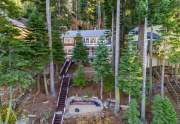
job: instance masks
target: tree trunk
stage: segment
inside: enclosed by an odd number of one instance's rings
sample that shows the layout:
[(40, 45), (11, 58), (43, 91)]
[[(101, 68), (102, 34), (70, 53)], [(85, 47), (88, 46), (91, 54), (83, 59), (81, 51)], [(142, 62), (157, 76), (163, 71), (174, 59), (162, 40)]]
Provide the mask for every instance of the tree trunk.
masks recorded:
[(115, 56), (115, 100), (116, 98), (115, 108), (114, 112), (117, 114), (119, 112), (120, 100), (119, 86), (119, 82), (118, 78), (119, 74), (119, 62), (120, 46), (120, 0), (117, 0), (117, 10), (116, 25), (116, 41)]
[(142, 21), (139, 25), (139, 27), (138, 31), (139, 29), (138, 40), (138, 48), (140, 52), (140, 55), (143, 56), (143, 45), (142, 45), (144, 41), (144, 29), (145, 25), (144, 27), (144, 21)]
[(101, 4), (99, 0), (98, 5), (98, 29), (102, 28), (101, 27)]
[[(125, 18), (126, 14), (125, 16), (126, 12), (126, 0), (122, 0), (121, 5), (122, 3), (122, 11), (121, 22), (120, 20), (121, 24), (121, 27), (120, 25), (121, 29), (121, 36), (120, 40), (121, 44), (121, 48), (123, 48), (125, 40)], [(120, 55), (121, 57), (121, 54)]]
[(103, 78), (101, 76), (101, 87), (100, 85), (101, 89), (100, 90), (100, 96), (102, 101), (103, 99)]
[(144, 32), (144, 41), (142, 47), (143, 45), (143, 81), (142, 90), (142, 94), (141, 109), (141, 119), (144, 124), (145, 124), (145, 113), (146, 99), (146, 73), (147, 59), (147, 17), (145, 17)]
[(7, 117), (6, 115), (5, 123), (3, 124), (8, 124), (10, 115), (12, 108), (12, 100), (13, 90), (11, 85), (9, 91), (10, 96), (9, 100), (9, 104), (7, 112)]
[(60, 0), (57, 0), (57, 16), (60, 17), (61, 13), (61, 9), (60, 11), (61, 7), (61, 3)]
[(55, 86), (54, 77), (54, 68), (53, 59), (52, 44), (52, 38), (51, 23), (51, 17), (50, 4), (50, 0), (46, 0), (46, 17), (47, 21), (48, 35), (48, 41), (50, 52), (50, 86), (51, 94), (52, 96), (56, 96)]
[(41, 90), (39, 89), (41, 89), (40, 86), (40, 75), (37, 75), (37, 93), (35, 94), (39, 94)]
[(55, 79), (58, 79), (59, 75), (59, 73), (58, 64), (54, 64), (55, 68), (54, 70), (55, 70), (54, 74), (55, 72)]
[(161, 98), (164, 98), (164, 83), (165, 69), (165, 58), (164, 56), (162, 62), (162, 66), (161, 79)]
[(131, 93), (129, 91), (128, 100), (129, 105), (131, 101)]
[[(78, 23), (78, 18), (79, 20), (78, 15), (78, 0), (76, 0), (76, 20)], [(78, 30), (78, 24), (77, 22), (76, 25), (76, 30)]]
[(113, 11), (115, 11), (113, 7), (112, 10), (112, 40), (111, 38), (112, 44), (112, 70), (114, 75), (115, 71), (115, 45), (116, 47), (115, 40), (115, 23), (114, 25), (115, 21), (115, 12)]
[(9, 71), (11, 69), (12, 63), (12, 50), (10, 46), (8, 48), (8, 63)]
[(49, 94), (48, 88), (46, 75), (45, 70), (43, 73), (43, 77), (45, 90), (46, 95), (48, 96)]
[(176, 63), (175, 66), (175, 76), (174, 74), (175, 80), (177, 80), (178, 71), (178, 67)]
[(150, 87), (149, 92), (150, 98), (151, 100), (152, 92), (153, 81), (152, 74), (152, 49), (153, 35), (153, 28), (151, 24), (151, 36), (149, 44), (149, 56), (150, 54), (149, 63), (149, 73)]

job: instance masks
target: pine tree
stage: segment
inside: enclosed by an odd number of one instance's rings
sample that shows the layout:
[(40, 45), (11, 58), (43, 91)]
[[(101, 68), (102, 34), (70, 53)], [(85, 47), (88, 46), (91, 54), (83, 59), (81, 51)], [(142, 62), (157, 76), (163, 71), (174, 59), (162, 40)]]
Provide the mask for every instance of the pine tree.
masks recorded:
[(78, 33), (75, 39), (76, 43), (75, 49), (74, 47), (73, 52), (73, 57), (72, 58), (77, 62), (84, 63), (84, 64), (88, 61), (88, 57), (87, 48), (84, 46), (81, 35), (79, 34)]
[(166, 98), (162, 99), (158, 94), (154, 99), (152, 108), (153, 118), (152, 124), (177, 124), (177, 118), (176, 113), (174, 109), (172, 104), (171, 103), (168, 98)]
[(105, 28), (109, 28), (107, 29), (111, 28), (112, 23), (111, 25), (112, 19), (112, 0), (104, 0), (103, 4), (105, 13), (104, 17), (105, 15), (104, 20), (104, 22)]
[(105, 75), (104, 82), (104, 88), (105, 92), (110, 92), (110, 93), (114, 91), (114, 75), (111, 71), (106, 77)]
[(110, 70), (110, 66), (108, 58), (108, 49), (102, 41), (100, 40), (98, 44), (98, 47), (96, 48), (95, 55), (93, 62), (93, 67), (95, 71), (96, 80), (101, 82), (100, 98), (103, 99), (103, 81), (105, 77), (109, 74)]
[(79, 65), (79, 66), (76, 72), (75, 73), (73, 80), (73, 84), (76, 86), (78, 86), (82, 87), (86, 85), (86, 82), (84, 69), (83, 65)]
[(136, 100), (132, 99), (130, 103), (129, 104), (129, 108), (127, 109), (126, 116), (127, 122), (125, 123), (130, 124), (142, 124), (142, 121), (141, 123), (139, 116), (140, 118), (140, 113), (138, 109), (138, 106)]

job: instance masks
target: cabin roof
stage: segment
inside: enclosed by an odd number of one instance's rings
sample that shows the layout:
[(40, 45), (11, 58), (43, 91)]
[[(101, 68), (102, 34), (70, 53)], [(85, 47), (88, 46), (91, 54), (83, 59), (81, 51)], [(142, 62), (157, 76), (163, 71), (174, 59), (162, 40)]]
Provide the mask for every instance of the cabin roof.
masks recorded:
[(65, 32), (66, 33), (61, 36), (64, 38), (73, 38), (77, 36), (77, 34), (79, 34), (83, 37), (100, 37), (109, 33), (111, 31), (109, 30), (103, 29), (105, 30), (72, 30)]
[(26, 28), (25, 24), (22, 22), (18, 20), (9, 18), (9, 22), (10, 22), (15, 26), (19, 27), (20, 28)]
[(9, 18), (8, 17), (8, 21), (21, 32), (20, 33), (18, 36), (15, 37), (18, 39), (25, 39), (28, 35), (30, 32), (27, 28), (25, 22), (26, 21), (22, 19), (20, 20)]
[[(159, 29), (160, 31), (160, 27), (158, 26), (154, 26), (154, 31), (152, 32), (152, 39), (155, 40), (159, 40), (161, 36), (160, 35), (158, 32)], [(138, 35), (139, 33), (139, 28), (137, 27), (133, 28), (135, 29), (130, 30), (129, 34)], [(149, 28), (148, 27), (147, 38), (148, 39), (150, 39), (151, 37), (151, 33)]]

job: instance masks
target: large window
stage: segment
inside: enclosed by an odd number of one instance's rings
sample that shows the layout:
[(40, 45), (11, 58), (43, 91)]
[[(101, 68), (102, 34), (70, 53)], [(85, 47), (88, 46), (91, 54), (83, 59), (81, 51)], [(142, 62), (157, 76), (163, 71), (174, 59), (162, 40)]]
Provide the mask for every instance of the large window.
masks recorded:
[(74, 43), (74, 39), (72, 38), (65, 38), (64, 40), (64, 44), (67, 45), (73, 45)]

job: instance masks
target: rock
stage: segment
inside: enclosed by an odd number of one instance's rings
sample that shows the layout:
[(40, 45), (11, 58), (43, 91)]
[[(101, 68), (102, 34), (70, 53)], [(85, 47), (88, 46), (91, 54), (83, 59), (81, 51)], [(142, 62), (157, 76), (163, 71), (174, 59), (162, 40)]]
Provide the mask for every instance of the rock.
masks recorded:
[(47, 100), (48, 101), (44, 101), (43, 104), (46, 104), (50, 102)]
[(38, 116), (30, 114), (27, 116), (30, 118), (36, 118)]
[(23, 119), (19, 120), (17, 120), (15, 124), (28, 124), (28, 121)]

